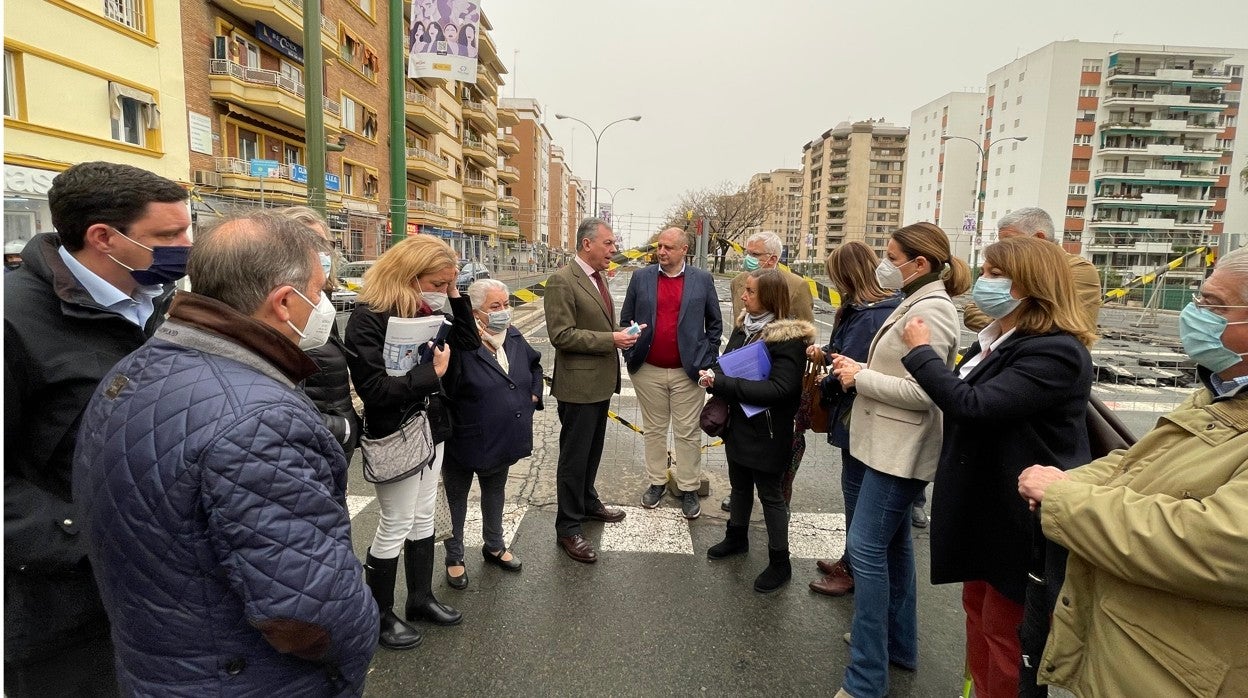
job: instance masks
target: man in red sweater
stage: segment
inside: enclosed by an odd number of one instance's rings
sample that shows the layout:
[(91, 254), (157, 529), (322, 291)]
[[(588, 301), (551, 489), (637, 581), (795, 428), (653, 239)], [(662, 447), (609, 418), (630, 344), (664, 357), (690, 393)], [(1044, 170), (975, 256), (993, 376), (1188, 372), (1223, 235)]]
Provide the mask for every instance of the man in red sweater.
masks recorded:
[(701, 514), (697, 495), (701, 466), (699, 416), (706, 396), (696, 383), (699, 371), (711, 366), (718, 357), (722, 328), (721, 311), (712, 276), (705, 271), (685, 264), (689, 246), (687, 233), (678, 228), (668, 228), (658, 235), (656, 254), (659, 263), (633, 273), (620, 315), (621, 325), (649, 325), (649, 331), (642, 333), (633, 347), (624, 351), (626, 363), (641, 409), (645, 441), (645, 456), (649, 486), (641, 498), (645, 508), (657, 507), (665, 491), (667, 479), (667, 444), (669, 427), (675, 442), (675, 480), (680, 491), (683, 516), (692, 520)]

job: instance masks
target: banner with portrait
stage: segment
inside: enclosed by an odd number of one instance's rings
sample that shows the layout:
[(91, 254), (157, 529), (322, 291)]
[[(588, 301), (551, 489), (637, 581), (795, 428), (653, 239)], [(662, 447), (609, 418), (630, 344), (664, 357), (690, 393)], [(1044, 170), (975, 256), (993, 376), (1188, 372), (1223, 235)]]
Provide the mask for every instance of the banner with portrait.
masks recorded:
[(409, 30), (408, 78), (439, 78), (475, 84), (476, 80), (480, 24), (480, 4), (471, 0), (413, 0)]

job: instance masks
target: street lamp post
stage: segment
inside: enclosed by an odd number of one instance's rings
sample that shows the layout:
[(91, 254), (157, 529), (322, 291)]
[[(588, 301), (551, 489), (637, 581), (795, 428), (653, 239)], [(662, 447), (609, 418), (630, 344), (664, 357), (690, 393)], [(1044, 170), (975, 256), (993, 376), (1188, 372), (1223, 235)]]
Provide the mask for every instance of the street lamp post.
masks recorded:
[(972, 255), (971, 274), (974, 279), (978, 274), (978, 255), (980, 246), (982, 242), (982, 222), (985, 193), (982, 186), (986, 154), (990, 151), (992, 146), (1005, 141), (1015, 141), (1022, 142), (1027, 140), (1029, 136), (1018, 136), (1004, 137), (990, 141), (986, 147), (978, 141), (969, 137), (949, 135), (941, 135), (941, 142), (943, 143), (949, 140), (965, 140), (975, 145), (979, 152), (979, 157), (977, 161), (975, 185), (975, 210), (976, 220), (974, 236), (972, 240)]
[[(626, 191), (635, 191), (635, 187), (627, 187), (619, 188), (613, 191), (607, 189), (603, 187), (594, 186), (595, 190), (600, 190), (607, 192), (610, 196), (612, 211), (614, 216), (614, 200), (617, 194)], [(598, 215), (596, 209), (594, 215)]]
[(597, 204), (598, 200), (597, 198), (599, 162), (599, 146), (601, 137), (612, 125), (626, 121), (639, 121), (642, 117), (639, 115), (619, 119), (609, 123), (600, 130), (596, 131), (586, 122), (576, 117), (563, 114), (555, 114), (555, 118), (560, 120), (569, 119), (580, 123), (589, 129), (595, 140), (595, 154), (594, 177), (593, 182), (595, 190), (593, 201), (593, 216), (597, 216), (598, 210)]

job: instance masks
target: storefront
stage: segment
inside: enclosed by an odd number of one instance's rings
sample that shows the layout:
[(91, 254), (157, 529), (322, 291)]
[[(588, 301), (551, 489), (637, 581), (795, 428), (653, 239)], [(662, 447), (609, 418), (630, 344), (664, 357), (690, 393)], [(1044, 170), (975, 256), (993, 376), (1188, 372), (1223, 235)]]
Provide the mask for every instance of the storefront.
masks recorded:
[(58, 171), (45, 170), (6, 164), (4, 168), (4, 242), (19, 241), (25, 242), (39, 233), (50, 232), (54, 230), (46, 196)]

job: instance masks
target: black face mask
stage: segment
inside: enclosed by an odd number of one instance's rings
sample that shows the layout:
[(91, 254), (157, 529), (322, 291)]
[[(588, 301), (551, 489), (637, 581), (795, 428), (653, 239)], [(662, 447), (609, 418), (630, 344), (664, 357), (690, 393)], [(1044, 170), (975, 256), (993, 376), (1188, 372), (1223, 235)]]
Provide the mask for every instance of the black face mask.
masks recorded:
[(130, 271), (131, 276), (142, 286), (161, 285), (177, 281), (186, 275), (186, 268), (191, 246), (165, 246), (152, 248), (153, 258), (152, 262), (148, 269)]
[(11, 270), (16, 270), (22, 266), (22, 259), (19, 257), (15, 259), (6, 258), (4, 262), (5, 268)]

